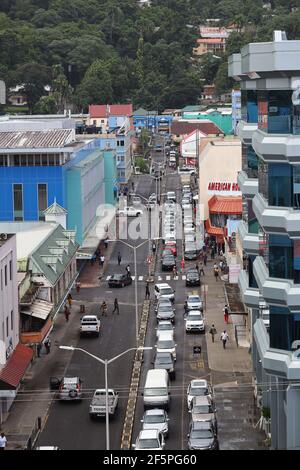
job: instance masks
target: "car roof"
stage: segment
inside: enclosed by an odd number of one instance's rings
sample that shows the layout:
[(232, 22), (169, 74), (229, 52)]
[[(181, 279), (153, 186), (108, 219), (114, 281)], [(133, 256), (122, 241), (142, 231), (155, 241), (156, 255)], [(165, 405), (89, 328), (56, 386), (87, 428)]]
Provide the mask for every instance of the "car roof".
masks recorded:
[(174, 340), (174, 332), (169, 330), (163, 330), (159, 335), (159, 341), (163, 341)]
[(150, 409), (145, 411), (145, 414), (148, 415), (154, 415), (152, 416), (159, 415), (164, 415), (165, 413), (166, 412), (162, 409), (157, 408), (153, 409)]
[(194, 379), (192, 380), (191, 380), (190, 384), (191, 386), (196, 388), (197, 387), (206, 388), (208, 387), (208, 383), (207, 380), (203, 379)]
[(197, 294), (192, 294), (188, 295), (188, 300), (193, 298), (197, 298), (201, 299), (201, 297)]
[(139, 435), (139, 439), (150, 439), (157, 438), (159, 433), (158, 430), (154, 429), (150, 430), (144, 430), (140, 431)]
[(169, 284), (165, 283), (159, 283), (155, 284), (156, 287), (161, 288), (171, 288), (171, 286)]
[(188, 316), (198, 316), (198, 315), (202, 316), (202, 312), (199, 310), (191, 310), (188, 312)]
[(80, 380), (79, 377), (65, 377), (64, 376), (63, 381), (66, 384), (70, 384), (78, 382)]

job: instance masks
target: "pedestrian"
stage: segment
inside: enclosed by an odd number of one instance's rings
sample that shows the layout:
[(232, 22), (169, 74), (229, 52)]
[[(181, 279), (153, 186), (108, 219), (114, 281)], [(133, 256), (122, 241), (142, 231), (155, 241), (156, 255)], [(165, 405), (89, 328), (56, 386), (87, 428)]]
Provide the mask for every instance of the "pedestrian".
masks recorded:
[(67, 306), (65, 306), (65, 310), (64, 313), (66, 321), (67, 322), (69, 321), (70, 311)]
[(0, 451), (5, 450), (5, 448), (7, 444), (7, 440), (5, 435), (4, 432), (1, 432), (0, 437)]
[(122, 260), (121, 254), (119, 251), (117, 257), (118, 261), (118, 265), (122, 264), (121, 263), (121, 258)]
[(224, 266), (224, 264), (222, 260), (219, 262), (219, 267), (222, 272), (223, 272)]
[(224, 315), (224, 320), (227, 325), (229, 321), (229, 309), (227, 304), (226, 303), (223, 309)]
[(148, 299), (149, 301), (150, 297), (150, 293), (149, 284), (147, 281), (146, 286), (145, 295), (145, 299)]
[(153, 255), (154, 255), (156, 251), (156, 245), (154, 241), (152, 245), (152, 249)]
[(119, 307), (118, 300), (119, 299), (115, 298), (114, 303), (114, 308), (112, 312), (113, 314), (116, 310), (118, 315), (119, 313)]
[(199, 275), (199, 266), (197, 262), (195, 268), (197, 271)]
[(201, 273), (204, 277), (205, 275), (205, 273), (203, 267), (203, 262), (200, 262), (199, 273), (201, 277)]
[(185, 267), (185, 261), (183, 257), (181, 260), (181, 272), (184, 273)]
[(132, 183), (132, 191), (134, 191), (135, 186), (133, 180)]
[(207, 255), (205, 252), (203, 259), (204, 264), (206, 267), (207, 263)]
[(185, 317), (188, 313), (188, 305), (186, 300), (184, 303), (184, 315)]
[(104, 241), (105, 250), (106, 249), (108, 248), (108, 242), (109, 244), (107, 237)]
[(76, 283), (76, 290), (78, 294), (80, 291), (81, 283), (82, 282), (78, 281)]
[(176, 263), (173, 268), (173, 278), (177, 277), (178, 275), (178, 273), (177, 268)]
[(51, 349), (51, 342), (49, 338), (45, 338), (47, 339), (44, 342), (44, 344), (46, 349), (46, 353), (49, 354)]
[(217, 334), (217, 331), (213, 323), (209, 331), (209, 334), (210, 332), (212, 338), (212, 342), (214, 343), (214, 339), (216, 334)]
[(103, 254), (101, 254), (100, 257), (100, 261), (99, 261), (101, 269), (102, 268), (103, 268), (105, 260), (105, 258)]
[(72, 306), (72, 299), (73, 301), (71, 294), (69, 293), (67, 297), (67, 300), (70, 310)]
[(226, 342), (229, 341), (229, 337), (226, 331), (225, 329), (221, 335), (220, 340), (221, 340), (223, 344), (223, 348), (226, 349)]
[(100, 311), (102, 311), (102, 316), (107, 316), (107, 303), (104, 301), (103, 301), (100, 308)]
[(211, 259), (214, 259), (215, 257), (215, 250), (213, 246), (211, 249)]
[(128, 276), (129, 278), (131, 274), (130, 270), (130, 266), (129, 263), (126, 267), (127, 278)]
[(40, 355), (41, 353), (42, 345), (43, 344), (39, 343), (37, 345), (37, 357), (41, 357)]
[(217, 265), (218, 264), (214, 264), (214, 269), (213, 267), (214, 271), (214, 275), (217, 282), (218, 281), (219, 275), (219, 269)]

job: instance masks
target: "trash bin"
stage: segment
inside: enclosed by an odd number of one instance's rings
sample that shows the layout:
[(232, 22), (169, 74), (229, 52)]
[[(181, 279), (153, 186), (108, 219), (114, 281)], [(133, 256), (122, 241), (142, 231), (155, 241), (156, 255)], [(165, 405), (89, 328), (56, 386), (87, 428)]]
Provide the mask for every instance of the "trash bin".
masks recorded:
[(85, 313), (85, 305), (81, 304), (80, 307), (80, 313)]

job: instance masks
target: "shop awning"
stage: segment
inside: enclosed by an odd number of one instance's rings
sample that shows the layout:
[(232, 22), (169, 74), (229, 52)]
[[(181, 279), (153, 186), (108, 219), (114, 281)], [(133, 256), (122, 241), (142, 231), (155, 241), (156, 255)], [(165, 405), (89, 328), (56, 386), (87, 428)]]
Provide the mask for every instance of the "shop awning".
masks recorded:
[(16, 389), (25, 373), (26, 370), (29, 365), (33, 355), (33, 350), (19, 343), (12, 354), (3, 368), (0, 372), (0, 390), (9, 390)]
[(108, 204), (103, 206), (103, 215), (99, 215), (97, 216), (94, 224), (86, 236), (82, 244), (78, 250), (76, 254), (76, 259), (91, 259), (96, 251), (98, 247), (100, 242), (106, 238), (111, 238), (115, 237), (115, 233), (114, 226), (116, 210), (113, 206)]
[(208, 204), (210, 213), (218, 214), (222, 214), (233, 215), (242, 214), (242, 197), (224, 197), (215, 195), (209, 200)]
[(222, 227), (216, 227), (211, 225), (210, 219), (207, 219), (205, 222), (205, 229), (208, 234), (213, 236), (220, 237), (224, 238), (224, 231)]
[(53, 307), (53, 304), (43, 300), (36, 299), (30, 306), (25, 308), (21, 309), (21, 313), (38, 318), (44, 320), (46, 320), (50, 313)]

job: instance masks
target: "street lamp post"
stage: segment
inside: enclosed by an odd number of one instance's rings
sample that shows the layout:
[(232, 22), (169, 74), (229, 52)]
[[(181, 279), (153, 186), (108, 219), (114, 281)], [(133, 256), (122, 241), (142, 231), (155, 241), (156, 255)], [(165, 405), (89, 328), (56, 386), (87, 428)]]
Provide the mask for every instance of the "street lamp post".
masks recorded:
[(106, 359), (104, 360), (96, 356), (81, 348), (70, 346), (59, 346), (60, 349), (64, 350), (75, 351), (79, 351), (84, 353), (93, 358), (97, 361), (104, 365), (105, 369), (105, 380), (106, 402), (106, 450), (110, 450), (109, 422), (108, 394), (108, 365), (127, 353), (134, 350), (144, 351), (145, 350), (152, 350), (152, 347), (141, 347), (131, 348), (108, 360)]

